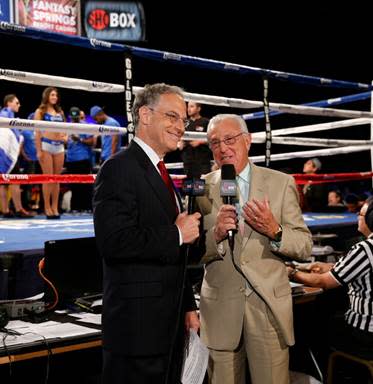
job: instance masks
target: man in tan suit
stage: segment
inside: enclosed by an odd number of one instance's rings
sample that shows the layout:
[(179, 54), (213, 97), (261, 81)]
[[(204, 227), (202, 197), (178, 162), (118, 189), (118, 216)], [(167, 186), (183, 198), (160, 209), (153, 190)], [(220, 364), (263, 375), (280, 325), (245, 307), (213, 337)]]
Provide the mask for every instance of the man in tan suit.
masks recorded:
[[(282, 256), (300, 260), (309, 258), (312, 246), (311, 236), (304, 223), (299, 205), (296, 187), (292, 177), (276, 171), (256, 166), (248, 160), (251, 138), (244, 120), (236, 115), (218, 115), (209, 121), (208, 138), (217, 165), (234, 164), (237, 176), (238, 194), (237, 215), (235, 206), (222, 204), (220, 193), (220, 169), (205, 176), (207, 194), (197, 200), (203, 216), (206, 233), (205, 273), (201, 291), (200, 313), (201, 317), (201, 337), (210, 350), (209, 379), (211, 384), (245, 384), (245, 360), (248, 359), (252, 384), (284, 384), (289, 382), (288, 364), (289, 360), (288, 347), (294, 344), (291, 289)], [(234, 268), (229, 250), (227, 232), (236, 228), (234, 258), (243, 275)]]

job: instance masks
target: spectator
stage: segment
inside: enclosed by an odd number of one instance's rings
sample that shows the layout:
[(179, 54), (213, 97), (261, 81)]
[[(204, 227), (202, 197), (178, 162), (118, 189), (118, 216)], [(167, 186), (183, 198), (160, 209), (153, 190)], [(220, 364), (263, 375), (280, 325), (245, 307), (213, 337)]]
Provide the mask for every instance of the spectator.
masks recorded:
[(330, 190), (328, 194), (328, 206), (344, 206), (343, 202), (343, 198), (341, 192), (338, 190)]
[[(209, 173), (211, 170), (211, 163), (212, 155), (207, 142), (202, 140), (195, 140), (191, 141), (182, 141), (179, 145), (179, 149), (183, 149), (181, 155), (183, 162), (186, 175), (198, 178), (203, 174)], [(200, 132), (207, 132), (207, 128), (209, 120), (201, 116), (201, 104), (197, 103), (193, 101), (189, 101), (187, 111), (190, 122), (186, 129), (187, 131)]]
[[(101, 135), (101, 163), (108, 159), (108, 158), (120, 150), (120, 135)], [(115, 127), (121, 127), (117, 120), (107, 115), (101, 107), (97, 106), (93, 106), (90, 110), (90, 115), (96, 122), (98, 124)]]
[[(71, 134), (68, 139), (67, 147), (66, 162), (67, 173), (72, 174), (92, 174), (92, 147), (95, 143), (95, 139), (93, 135), (85, 134)], [(76, 212), (91, 211), (92, 207), (91, 203), (92, 197), (92, 184), (74, 183), (70, 185), (72, 194), (71, 201), (71, 210)], [(85, 113), (77, 107), (72, 107), (69, 112), (70, 119), (74, 123), (85, 122), (82, 119)]]
[[(324, 184), (316, 184), (311, 181), (304, 185), (303, 190), (303, 204), (302, 209), (303, 211), (320, 212), (327, 206), (327, 192)], [(311, 175), (315, 174), (320, 171), (322, 166), (321, 161), (317, 158), (313, 158), (306, 161), (303, 168), (303, 173)]]
[(360, 209), (359, 202), (357, 195), (353, 193), (349, 193), (351, 194), (346, 195), (345, 199), (345, 203), (348, 212), (355, 213), (359, 212)]
[(340, 191), (338, 190), (332, 190), (328, 192), (328, 206), (324, 208), (326, 209), (323, 211), (333, 213), (343, 212), (347, 210), (347, 208), (344, 204), (342, 195)]
[[(2, 128), (0, 131), (0, 173), (20, 174), (19, 158), (22, 145), (23, 137), (21, 133), (18, 129), (11, 128), (13, 129)], [(7, 197), (7, 187), (4, 185), (0, 185), (0, 198), (2, 209), (3, 217), (6, 218), (16, 217), (21, 218), (29, 218), (35, 216), (34, 212), (28, 212), (23, 208), (21, 198), (21, 189), (20, 184), (10, 184), (9, 188), (12, 201), (14, 205), (15, 213), (10, 210)], [(21, 105), (18, 98), (15, 94), (9, 94), (4, 97), (4, 107), (0, 112), (0, 117), (14, 118), (16, 113), (18, 113)]]

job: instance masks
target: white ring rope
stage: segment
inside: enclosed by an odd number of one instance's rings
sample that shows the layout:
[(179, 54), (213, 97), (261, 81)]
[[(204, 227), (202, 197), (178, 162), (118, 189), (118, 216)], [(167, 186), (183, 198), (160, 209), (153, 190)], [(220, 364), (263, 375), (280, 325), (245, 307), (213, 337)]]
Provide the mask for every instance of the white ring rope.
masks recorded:
[[(0, 79), (11, 81), (40, 85), (52, 85), (65, 88), (78, 89), (89, 91), (102, 92), (124, 92), (124, 86), (122, 85), (100, 82), (56, 76), (26, 72), (4, 69), (0, 69)], [(373, 112), (326, 108), (280, 103), (269, 103), (270, 110), (274, 110), (292, 114), (300, 114), (318, 116), (341, 117), (353, 118), (366, 117), (373, 118)], [(207, 95), (186, 92), (185, 95), (186, 100), (193, 100), (200, 103), (226, 107), (241, 108), (262, 108), (264, 102), (241, 99)], [(134, 87), (133, 89), (135, 94), (142, 87)]]
[(14, 128), (22, 130), (40, 130), (54, 132), (64, 132), (70, 134), (74, 133), (81, 134), (113, 135), (118, 134), (126, 134), (128, 129), (121, 127), (113, 127), (104, 125), (90, 124), (77, 123), (53, 122), (37, 120), (18, 119), (12, 119), (8, 118), (0, 117), (0, 128)]
[(50, 86), (66, 88), (78, 90), (83, 90), (91, 92), (124, 93), (124, 86), (122, 85), (86, 80), (82, 79), (48, 75), (38, 73), (34, 73), (0, 68), (0, 79), (4, 80), (36, 85)]
[[(296, 158), (311, 158), (317, 156), (328, 156), (341, 154), (345, 154), (367, 150), (370, 150), (372, 146), (370, 144), (365, 146), (349, 146), (336, 148), (332, 148), (316, 150), (303, 151), (283, 153), (281, 154), (275, 154), (271, 155), (271, 161), (286, 160)], [(265, 156), (263, 155), (261, 156), (253, 156), (249, 159), (254, 162), (265, 162)]]
[[(321, 131), (356, 126), (361, 125), (370, 124), (371, 119), (363, 118), (357, 119), (349, 119), (340, 121), (303, 126), (280, 129), (272, 130), (272, 142), (278, 144), (291, 144), (315, 146), (317, 145), (322, 146), (334, 146), (341, 145), (339, 146), (354, 145), (366, 145), (372, 142), (365, 140), (338, 140), (330, 139), (308, 138), (297, 138), (293, 137), (281, 138), (277, 136), (290, 134)], [(183, 136), (183, 140), (194, 140), (207, 141), (207, 134), (204, 132), (186, 131)], [(261, 143), (265, 142), (265, 132), (254, 132), (252, 135), (252, 143)]]
[[(316, 156), (320, 157), (324, 156), (328, 156), (358, 152), (372, 149), (372, 145), (362, 145), (360, 146), (348, 146), (336, 148), (321, 149), (317, 150), (301, 151), (276, 154), (271, 154), (271, 161), (275, 161), (286, 160), (297, 158), (311, 158)], [(183, 165), (182, 161), (177, 163), (169, 163), (165, 165), (169, 169), (183, 169)], [(261, 163), (265, 161), (265, 155), (261, 155), (259, 156), (250, 156), (250, 160), (255, 163)]]
[[(371, 119), (365, 118), (359, 118), (357, 119), (350, 119), (333, 122), (316, 124), (287, 128), (272, 130), (272, 136), (286, 135), (291, 134), (297, 133), (297, 134), (301, 133), (321, 131), (342, 128), (355, 126), (369, 124), (371, 123)], [(255, 137), (265, 136), (265, 132), (256, 132), (251, 135)]]
[[(293, 137), (272, 137), (272, 142), (276, 144), (284, 144), (289, 145), (308, 146), (339, 147), (346, 146), (364, 146), (369, 145), (373, 146), (373, 140), (350, 140), (328, 139), (315, 138)], [(263, 138), (260, 142), (266, 142)]]

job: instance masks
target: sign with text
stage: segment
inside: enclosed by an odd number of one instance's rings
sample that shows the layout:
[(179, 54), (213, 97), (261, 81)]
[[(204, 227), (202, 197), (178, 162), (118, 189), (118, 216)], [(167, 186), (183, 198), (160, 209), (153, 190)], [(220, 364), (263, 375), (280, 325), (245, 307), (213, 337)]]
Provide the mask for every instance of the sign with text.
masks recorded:
[(11, 0), (0, 0), (0, 21), (3, 21), (13, 23), (13, 1)]
[(81, 35), (80, 8), (80, 0), (16, 0), (16, 4), (15, 21), (17, 24), (49, 31), (62, 33), (70, 35)]
[(143, 8), (141, 4), (136, 2), (121, 2), (99, 1), (87, 1), (85, 7), (84, 20), (84, 24), (87, 37), (103, 40), (128, 41), (140, 41), (144, 40), (145, 32), (145, 21)]

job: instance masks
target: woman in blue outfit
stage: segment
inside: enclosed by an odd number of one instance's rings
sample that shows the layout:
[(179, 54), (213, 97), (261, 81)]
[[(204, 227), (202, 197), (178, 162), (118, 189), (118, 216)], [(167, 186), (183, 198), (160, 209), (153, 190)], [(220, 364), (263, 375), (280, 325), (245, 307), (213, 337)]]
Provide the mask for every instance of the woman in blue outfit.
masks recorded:
[[(67, 141), (67, 134), (47, 131), (36, 131), (35, 140), (37, 155), (43, 174), (60, 174), (63, 168), (64, 160), (65, 145)], [(48, 87), (43, 91), (41, 104), (35, 113), (34, 119), (55, 122), (64, 122), (65, 118), (64, 113), (59, 104), (60, 99), (59, 94), (57, 89), (53, 87)], [(58, 207), (60, 186), (59, 183), (47, 183), (43, 185), (43, 193), (45, 213), (48, 219), (56, 219), (60, 218)]]

